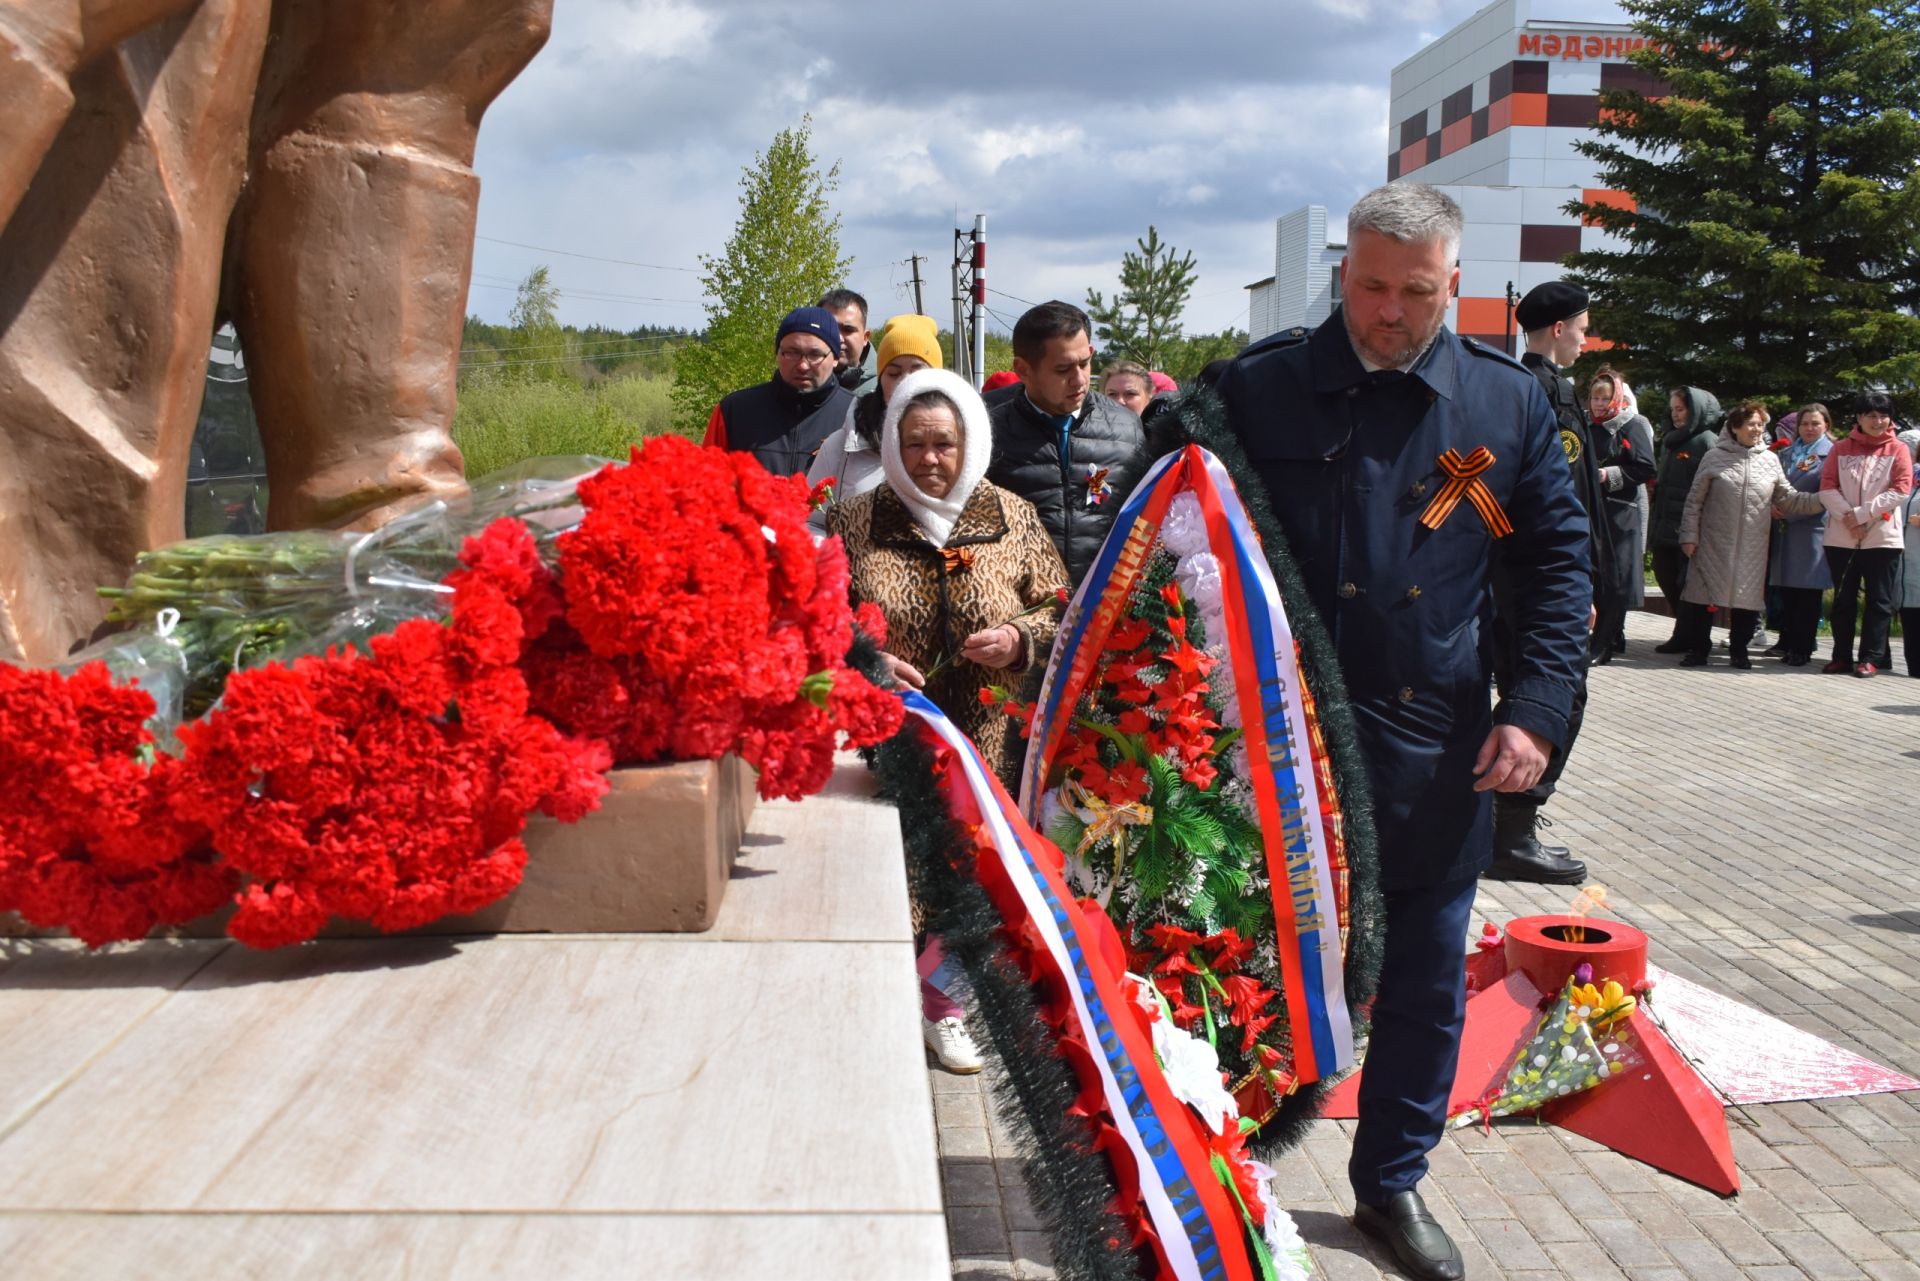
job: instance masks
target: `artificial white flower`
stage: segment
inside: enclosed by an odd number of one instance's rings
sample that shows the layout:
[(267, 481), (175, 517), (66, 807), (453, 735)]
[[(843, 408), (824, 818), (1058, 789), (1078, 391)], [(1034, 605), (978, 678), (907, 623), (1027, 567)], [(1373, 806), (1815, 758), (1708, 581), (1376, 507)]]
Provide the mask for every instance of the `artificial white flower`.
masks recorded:
[(1223, 1084), (1224, 1075), (1214, 1047), (1203, 1039), (1181, 1030), (1170, 1019), (1162, 1018), (1153, 1024), (1154, 1051), (1171, 1091), (1177, 1099), (1193, 1108), (1215, 1134), (1224, 1134), (1229, 1123), (1237, 1125), (1239, 1116), (1237, 1101)]
[(1204, 516), (1197, 496), (1189, 490), (1177, 495), (1170, 503), (1160, 529), (1161, 541), (1177, 559), (1207, 550), (1208, 542)]

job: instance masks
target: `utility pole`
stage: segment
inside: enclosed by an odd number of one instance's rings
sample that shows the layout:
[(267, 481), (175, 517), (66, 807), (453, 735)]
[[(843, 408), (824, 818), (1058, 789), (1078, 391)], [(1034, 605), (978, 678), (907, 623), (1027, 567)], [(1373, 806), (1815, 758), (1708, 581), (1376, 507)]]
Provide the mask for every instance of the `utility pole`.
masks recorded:
[(952, 349), (953, 373), (964, 378), (968, 377), (968, 361), (971, 350), (967, 335), (966, 310), (971, 286), (963, 277), (970, 269), (970, 253), (965, 233), (956, 230), (954, 256), (951, 267), (952, 281), (953, 329)]
[(971, 378), (976, 391), (982, 386), (985, 378), (985, 343), (986, 215), (977, 213), (972, 237), (973, 261), (972, 350), (970, 365)]
[(968, 379), (977, 390), (985, 379), (985, 215), (977, 215), (972, 232), (956, 228), (954, 234), (953, 282), (954, 288), (954, 372)]
[(923, 255), (916, 253), (911, 256), (912, 278), (916, 314), (925, 315), (924, 308), (920, 267)]

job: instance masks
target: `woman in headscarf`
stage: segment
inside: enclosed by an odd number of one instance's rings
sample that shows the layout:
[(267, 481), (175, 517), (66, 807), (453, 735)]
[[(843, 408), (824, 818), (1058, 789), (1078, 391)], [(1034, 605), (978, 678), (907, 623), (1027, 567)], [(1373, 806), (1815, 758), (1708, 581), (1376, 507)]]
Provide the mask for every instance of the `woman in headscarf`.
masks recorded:
[[(827, 509), (827, 529), (845, 539), (854, 600), (878, 605), (887, 621), (889, 658), (900, 681), (922, 690), (974, 741), (989, 768), (1012, 787), (1021, 755), (1011, 719), (981, 692), (1047, 660), (1057, 627), (1056, 601), (1067, 582), (1066, 568), (1032, 505), (984, 479), (992, 451), (991, 429), (981, 397), (962, 379), (943, 370), (925, 369), (905, 377), (893, 391), (878, 437), (884, 485)], [(929, 981), (943, 959), (936, 938), (920, 951), (924, 1039), (943, 1067), (962, 1074), (980, 1070), (980, 1057), (962, 1025), (961, 1008)], [(915, 932), (924, 930), (919, 907), (915, 904)]]
[[(1818, 513), (1799, 516), (1776, 516), (1773, 527), (1768, 577), (1769, 586), (1779, 591), (1783, 597), (1782, 661), (1791, 666), (1805, 666), (1814, 652), (1824, 593), (1833, 585), (1824, 554), (1824, 536), (1827, 517), (1824, 507)], [(1794, 438), (1777, 453), (1789, 484), (1800, 493), (1818, 494), (1825, 460), (1832, 447), (1830, 412), (1824, 404), (1810, 402), (1793, 415)]]
[(1588, 390), (1589, 414), (1606, 519), (1611, 527), (1612, 565), (1605, 567), (1608, 589), (1602, 596), (1609, 604), (1596, 620), (1591, 639), (1593, 664), (1608, 664), (1622, 635), (1626, 612), (1644, 603), (1644, 536), (1641, 501), (1645, 488), (1656, 474), (1651, 426), (1639, 412), (1632, 392), (1618, 372), (1604, 365), (1593, 377)]
[[(934, 318), (910, 313), (890, 320), (881, 335), (876, 360), (877, 377), (873, 386), (849, 404), (844, 424), (824, 440), (806, 476), (810, 488), (832, 480), (831, 504), (842, 503), (878, 487), (883, 482), (879, 448), (880, 429), (890, 397), (904, 377), (920, 370), (942, 368), (942, 354)], [(816, 509), (808, 522), (818, 536), (826, 533), (825, 506)]]

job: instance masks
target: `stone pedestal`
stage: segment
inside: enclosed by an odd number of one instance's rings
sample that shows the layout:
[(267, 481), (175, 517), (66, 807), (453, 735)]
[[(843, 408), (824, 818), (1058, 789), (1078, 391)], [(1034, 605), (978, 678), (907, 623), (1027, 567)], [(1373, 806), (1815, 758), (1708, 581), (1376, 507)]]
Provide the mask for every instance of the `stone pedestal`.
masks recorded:
[(609, 775), (611, 789), (595, 812), (571, 826), (536, 814), (522, 837), (530, 853), (523, 882), (514, 893), (476, 914), (444, 918), (416, 932), (433, 934), (690, 932), (708, 930), (718, 914), (755, 800), (753, 771), (733, 755), (717, 761), (685, 762), (615, 770)]

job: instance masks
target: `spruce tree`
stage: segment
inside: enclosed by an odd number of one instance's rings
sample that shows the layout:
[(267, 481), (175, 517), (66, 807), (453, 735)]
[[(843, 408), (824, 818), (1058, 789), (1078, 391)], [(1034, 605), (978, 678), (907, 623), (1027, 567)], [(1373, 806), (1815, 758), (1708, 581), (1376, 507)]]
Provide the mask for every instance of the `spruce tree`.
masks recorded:
[(673, 394), (676, 425), (697, 435), (721, 396), (768, 379), (774, 370), (774, 339), (780, 320), (794, 307), (808, 305), (843, 281), (853, 259), (840, 257), (840, 217), (829, 210), (828, 195), (838, 187), (838, 164), (821, 173), (812, 154), (810, 117), (798, 127), (782, 130), (742, 173), (739, 217), (733, 233), (718, 256), (701, 255), (708, 322), (704, 341), (677, 353)]
[(1577, 148), (1599, 164), (1601, 186), (1633, 195), (1637, 209), (1575, 202), (1567, 208), (1622, 237), (1625, 247), (1579, 253), (1568, 260), (1573, 275), (1592, 291), (1594, 328), (1620, 348), (1586, 357), (1621, 365), (1657, 416), (1661, 390), (1684, 383), (1706, 387), (1726, 403), (1757, 395), (1782, 408), (1883, 384), (1911, 407), (1920, 377), (1920, 143), (1920, 19), (1913, 4), (1877, 5), (1858, 0), (1624, 0), (1648, 46), (1631, 58), (1669, 86), (1664, 97), (1617, 89), (1602, 92), (1599, 137)]

